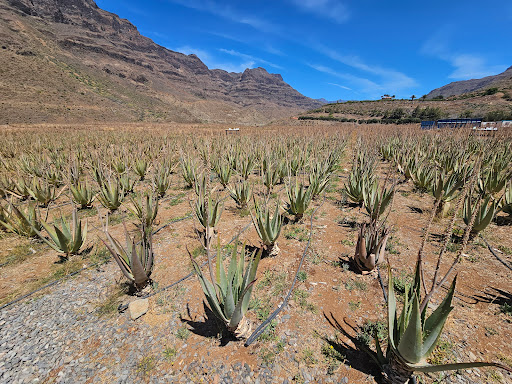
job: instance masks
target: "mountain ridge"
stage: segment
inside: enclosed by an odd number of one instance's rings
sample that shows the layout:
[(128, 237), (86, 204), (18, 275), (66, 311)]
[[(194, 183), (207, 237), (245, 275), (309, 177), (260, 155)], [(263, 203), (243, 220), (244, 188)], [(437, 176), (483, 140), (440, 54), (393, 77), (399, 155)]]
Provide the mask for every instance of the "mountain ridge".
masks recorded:
[(427, 94), (427, 98), (431, 99), (440, 96), (446, 97), (455, 96), (467, 93), (484, 90), (491, 87), (496, 87), (500, 89), (512, 87), (512, 65), (503, 72), (499, 74), (476, 79), (465, 80), (453, 82), (433, 90)]
[[(270, 74), (262, 67), (247, 69), (241, 73), (228, 72), (221, 69), (210, 69), (195, 55), (187, 55), (162, 47), (140, 33), (132, 23), (100, 8), (93, 0), (37, 0), (0, 0), (0, 36), (4, 42), (0, 61), (7, 79), (3, 84), (2, 99), (8, 100), (1, 105), (5, 110), (3, 122), (29, 122), (56, 121), (64, 119), (81, 120), (85, 118), (134, 121), (141, 120), (238, 123), (244, 124), (265, 123), (277, 118), (320, 106), (319, 102), (301, 94), (284, 81), (280, 74)], [(67, 102), (63, 105), (54, 105), (42, 96), (56, 93), (59, 98)], [(89, 116), (84, 111), (99, 111), (99, 115)], [(38, 104), (44, 104), (43, 113), (38, 110)], [(35, 116), (28, 116), (36, 109)]]

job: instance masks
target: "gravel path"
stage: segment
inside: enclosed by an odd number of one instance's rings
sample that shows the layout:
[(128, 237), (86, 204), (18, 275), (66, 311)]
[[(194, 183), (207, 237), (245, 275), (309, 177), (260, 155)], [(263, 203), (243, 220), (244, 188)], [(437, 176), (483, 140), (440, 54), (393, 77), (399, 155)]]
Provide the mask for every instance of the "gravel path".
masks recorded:
[[(172, 352), (175, 356), (193, 362), (173, 368), (164, 352), (166, 346), (176, 343), (174, 331), (182, 325), (175, 315), (165, 324), (153, 327), (141, 322), (130, 321), (127, 314), (104, 317), (98, 316), (98, 307), (114, 282), (116, 266), (111, 262), (101, 270), (85, 271), (79, 276), (56, 286), (44, 294), (11, 306), (0, 312), (0, 383), (39, 383), (48, 382), (77, 384), (82, 383), (124, 383), (147, 382), (151, 383), (172, 382), (186, 383), (193, 382), (236, 383), (292, 383), (293, 377), (286, 378), (279, 364), (253, 369), (247, 364), (237, 363), (230, 365), (228, 357), (207, 363), (203, 357), (209, 343), (216, 343), (208, 337), (197, 346), (204, 347), (202, 351), (182, 345), (180, 350)], [(343, 376), (338, 380), (334, 377), (319, 381), (313, 379), (321, 373), (314, 370), (302, 369), (302, 375), (306, 382), (349, 383)]]
[[(187, 345), (187, 341), (176, 339), (176, 330), (183, 326), (176, 313), (167, 317), (164, 323), (151, 326), (141, 321), (132, 322), (127, 314), (103, 317), (98, 315), (98, 305), (103, 302), (116, 283), (117, 267), (114, 263), (109, 263), (100, 270), (87, 270), (80, 275), (50, 289), (43, 295), (22, 301), (0, 312), (0, 383), (142, 383), (253, 383), (257, 384), (297, 382), (282, 369), (279, 363), (254, 368), (239, 362), (230, 365), (229, 359), (236, 354), (236, 350), (229, 355), (212, 359), (207, 347), (219, 341), (205, 336), (197, 345)], [(349, 383), (348, 378), (341, 375), (326, 376), (320, 369), (303, 367), (300, 371), (302, 383)], [(283, 341), (295, 348), (300, 348), (297, 344), (299, 335), (286, 331), (281, 336)], [(476, 383), (465, 377), (455, 375), (445, 380), (450, 383)], [(294, 356), (285, 351), (278, 359), (293, 360)], [(172, 349), (166, 350), (167, 346), (180, 346)], [(375, 383), (369, 376), (366, 382)]]

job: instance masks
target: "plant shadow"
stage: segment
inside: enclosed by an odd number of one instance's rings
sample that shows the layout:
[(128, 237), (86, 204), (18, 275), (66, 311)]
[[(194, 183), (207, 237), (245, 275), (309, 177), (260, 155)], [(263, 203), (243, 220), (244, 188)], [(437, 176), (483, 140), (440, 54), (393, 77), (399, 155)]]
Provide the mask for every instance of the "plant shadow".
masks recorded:
[(512, 217), (508, 216), (498, 216), (495, 218), (495, 222), (497, 226), (512, 226)]
[(409, 208), (412, 212), (422, 214), (424, 212), (423, 209), (422, 209), (418, 207), (410, 206), (408, 204), (407, 208)]
[(203, 337), (219, 339), (220, 346), (226, 346), (231, 341), (238, 341), (215, 316), (214, 314), (203, 300), (204, 316), (204, 321), (197, 321), (193, 320), (187, 303), (187, 313), (188, 319), (182, 318), (180, 317), (181, 322), (186, 323), (190, 328), (190, 332)]
[(481, 291), (481, 294), (479, 294), (472, 296), (477, 302), (482, 302), (492, 304), (496, 304), (501, 306), (506, 304), (512, 306), (512, 293), (503, 290), (498, 288), (488, 287), (490, 288), (486, 288), (486, 291)]
[[(440, 234), (432, 233), (428, 236), (431, 240), (436, 242), (441, 243), (445, 241), (445, 234)], [(463, 236), (456, 234), (452, 234), (451, 237), (451, 242), (455, 244), (462, 244), (463, 240)]]
[(359, 226), (359, 225), (356, 220), (347, 219), (347, 217), (344, 217), (343, 219), (338, 222), (338, 225), (342, 227), (349, 228), (353, 230), (357, 229)]
[[(381, 371), (376, 361), (376, 353), (372, 351), (362, 342), (348, 332), (337, 320), (331, 312), (329, 317), (324, 311), (324, 317), (333, 328), (344, 336), (349, 339), (353, 346), (346, 342), (343, 342), (331, 340), (326, 337), (322, 337), (325, 342), (327, 343), (340, 354), (345, 357), (344, 363), (357, 370), (367, 375), (373, 375), (378, 383), (383, 383), (382, 378)], [(352, 332), (357, 333), (357, 329), (351, 325), (344, 321), (346, 325)]]

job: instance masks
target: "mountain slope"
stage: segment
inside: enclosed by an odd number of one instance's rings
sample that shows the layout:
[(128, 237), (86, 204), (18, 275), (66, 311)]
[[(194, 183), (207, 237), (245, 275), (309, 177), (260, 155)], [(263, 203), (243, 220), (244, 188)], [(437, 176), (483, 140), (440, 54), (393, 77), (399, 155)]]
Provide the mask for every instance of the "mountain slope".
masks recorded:
[(194, 55), (186, 55), (169, 50), (156, 44), (150, 39), (141, 35), (131, 23), (99, 8), (93, 0), (0, 0), (0, 75), (0, 123), (96, 121), (150, 121), (263, 123), (276, 118), (297, 113), (322, 104), (304, 96), (283, 81), (280, 75), (270, 74), (263, 68), (248, 69), (241, 73), (231, 73), (218, 69), (210, 70)]
[(484, 90), (488, 88), (495, 87), (502, 89), (512, 88), (512, 66), (507, 69), (507, 70), (500, 74), (479, 79), (475, 79), (453, 82), (442, 87), (433, 90), (427, 94), (427, 98), (433, 98), (439, 96), (448, 97), (476, 91)]

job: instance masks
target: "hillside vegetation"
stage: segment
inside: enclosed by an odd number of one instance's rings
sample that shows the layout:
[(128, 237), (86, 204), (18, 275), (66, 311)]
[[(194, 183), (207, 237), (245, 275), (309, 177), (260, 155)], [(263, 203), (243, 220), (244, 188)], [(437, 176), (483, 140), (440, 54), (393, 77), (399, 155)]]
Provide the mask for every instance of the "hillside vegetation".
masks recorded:
[(343, 103), (328, 104), (300, 115), (299, 120), (329, 120), (347, 122), (372, 123), (414, 123), (423, 120), (437, 120), (443, 118), (482, 118), (487, 121), (505, 120), (512, 119), (512, 88), (500, 89), (493, 87), (488, 89), (446, 98), (440, 97), (433, 99), (422, 98), (413, 100), (382, 100), (350, 101)]

